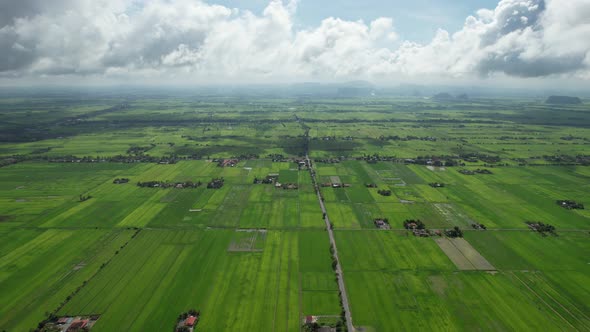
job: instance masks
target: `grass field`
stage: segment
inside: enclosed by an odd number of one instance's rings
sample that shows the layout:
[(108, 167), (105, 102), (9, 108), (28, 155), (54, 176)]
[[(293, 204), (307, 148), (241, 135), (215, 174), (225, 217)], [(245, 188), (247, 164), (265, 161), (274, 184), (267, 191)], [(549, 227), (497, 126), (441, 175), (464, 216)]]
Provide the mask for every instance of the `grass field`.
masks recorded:
[[(320, 322), (339, 322), (343, 310), (325, 223), (310, 172), (299, 164), (307, 151), (312, 159), (320, 192), (333, 228), (353, 321), (358, 331), (558, 331), (590, 331), (590, 149), (590, 113), (587, 104), (556, 109), (532, 100), (477, 100), (462, 104), (438, 103), (423, 99), (279, 99), (202, 96), (169, 98), (53, 99), (0, 99), (0, 331), (29, 331), (49, 315), (101, 315), (92, 331), (173, 331), (178, 315), (192, 308), (202, 311), (196, 331), (302, 331), (304, 316), (318, 316)], [(419, 219), (432, 231), (460, 227), (464, 238), (416, 237), (404, 227), (404, 220)], [(555, 225), (555, 234), (543, 235), (528, 229), (527, 220)], [(289, 190), (255, 181), (272, 175), (280, 183), (297, 185)], [(573, 200), (586, 205), (586, 209), (565, 209), (556, 200)], [(235, 166), (218, 167), (218, 158), (239, 158)], [(377, 229), (374, 219), (388, 219), (391, 230)], [(208, 182), (223, 177), (222, 188), (207, 189)], [(474, 171), (487, 168), (492, 174), (462, 174), (460, 170)], [(177, 188), (177, 183), (202, 183), (196, 188)], [(140, 187), (137, 182), (158, 181), (158, 187)], [(111, 107), (124, 102), (130, 105), (117, 111)], [(487, 230), (474, 230), (473, 223), (484, 224)], [(130, 181), (123, 184), (112, 183), (121, 177)], [(433, 165), (451, 160), (455, 165)]]

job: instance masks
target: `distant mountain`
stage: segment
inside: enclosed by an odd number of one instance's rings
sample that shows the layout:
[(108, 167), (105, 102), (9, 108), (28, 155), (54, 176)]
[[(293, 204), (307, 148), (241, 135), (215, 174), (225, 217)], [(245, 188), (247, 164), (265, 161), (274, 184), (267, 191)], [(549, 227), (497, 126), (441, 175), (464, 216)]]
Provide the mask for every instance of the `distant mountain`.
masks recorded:
[(370, 88), (345, 87), (338, 88), (337, 93), (338, 97), (365, 97), (374, 95), (374, 89)]
[(355, 81), (351, 81), (340, 84), (345, 87), (362, 88), (371, 89), (375, 89), (375, 85), (373, 83), (366, 81), (361, 80), (357, 80)]
[(349, 81), (351, 82), (335, 83), (305, 82), (292, 84), (288, 86), (289, 92), (296, 95), (305, 96), (348, 97), (363, 97), (372, 96), (375, 94), (376, 88), (372, 83), (365, 81)]
[(457, 102), (463, 101), (467, 101), (469, 100), (469, 96), (467, 94), (463, 93), (456, 96), (456, 97), (450, 94), (445, 92), (446, 93), (439, 93), (433, 96), (431, 99), (437, 101), (459, 101)]
[(580, 104), (582, 103), (581, 99), (577, 97), (563, 96), (550, 96), (546, 101), (545, 103), (550, 104)]
[(447, 93), (438, 93), (432, 97), (433, 100), (442, 101), (447, 101), (454, 100), (454, 98), (451, 94)]
[(338, 88), (337, 93), (338, 97), (364, 97), (373, 96), (375, 93), (375, 87), (372, 83), (365, 81), (352, 81), (341, 84)]

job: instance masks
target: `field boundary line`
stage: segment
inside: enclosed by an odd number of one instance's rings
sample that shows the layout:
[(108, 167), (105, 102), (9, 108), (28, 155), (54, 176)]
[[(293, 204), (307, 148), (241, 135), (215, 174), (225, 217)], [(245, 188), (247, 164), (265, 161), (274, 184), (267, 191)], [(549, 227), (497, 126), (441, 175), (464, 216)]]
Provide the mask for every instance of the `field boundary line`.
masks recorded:
[[(278, 275), (277, 282), (276, 290), (277, 294), (274, 311), (272, 329), (274, 331), (276, 331), (276, 326), (277, 316), (280, 299), (280, 295), (281, 283), (280, 285), (281, 279), (281, 265), (283, 258), (284, 243), (283, 239), (280, 239), (279, 242), (280, 246), (279, 255), (279, 263), (277, 268), (276, 271)], [(284, 232), (281, 236), (281, 238), (285, 236)]]
[(526, 284), (527, 283), (523, 281), (513, 272), (509, 272), (518, 280), (532, 293), (548, 307), (558, 316), (563, 320), (576, 331), (579, 331), (570, 321), (566, 319), (550, 305), (536, 292)]
[[(568, 313), (573, 317), (584, 323), (583, 325), (587, 328), (587, 324), (578, 318), (578, 316), (582, 316), (584, 320), (589, 320), (590, 322), (590, 317), (587, 316), (584, 312), (577, 308), (574, 304), (570, 303), (573, 308), (579, 313), (575, 315), (568, 309), (559, 301), (558, 301), (551, 295), (546, 291), (543, 289), (539, 289), (544, 293)], [(537, 275), (534, 275), (535, 279), (539, 279)]]

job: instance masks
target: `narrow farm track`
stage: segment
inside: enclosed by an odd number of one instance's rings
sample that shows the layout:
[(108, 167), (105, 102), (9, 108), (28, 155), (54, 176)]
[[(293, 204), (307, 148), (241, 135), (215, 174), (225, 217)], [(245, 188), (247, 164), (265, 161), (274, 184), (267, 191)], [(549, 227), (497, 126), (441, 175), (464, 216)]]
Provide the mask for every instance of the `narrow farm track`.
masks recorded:
[(316, 178), (316, 173), (309, 157), (310, 141), (309, 132), (310, 128), (304, 124), (298, 116), (294, 114), (295, 121), (299, 123), (305, 132), (305, 138), (303, 147), (305, 154), (306, 162), (309, 168), (312, 181), (323, 215), (326, 229), (329, 235), (330, 242), (333, 249), (333, 255), (336, 261), (335, 271), (336, 275), (343, 309), (347, 326), (347, 331), (351, 332), (355, 331), (352, 321), (352, 317), (349, 304), (348, 296), (346, 292), (345, 284), (335, 239), (331, 225), (320, 191)]
[(324, 219), (329, 236), (331, 245), (333, 249), (333, 254), (336, 260), (335, 270), (337, 278), (339, 290), (341, 295), (342, 305), (344, 312), (348, 331), (355, 331), (354, 327), (352, 323), (352, 318), (348, 298), (345, 287), (344, 279), (338, 255), (338, 252), (335, 239), (329, 218), (323, 201), (320, 192), (316, 179), (316, 175), (308, 155), (306, 152), (306, 161), (309, 166), (312, 180), (324, 218)]

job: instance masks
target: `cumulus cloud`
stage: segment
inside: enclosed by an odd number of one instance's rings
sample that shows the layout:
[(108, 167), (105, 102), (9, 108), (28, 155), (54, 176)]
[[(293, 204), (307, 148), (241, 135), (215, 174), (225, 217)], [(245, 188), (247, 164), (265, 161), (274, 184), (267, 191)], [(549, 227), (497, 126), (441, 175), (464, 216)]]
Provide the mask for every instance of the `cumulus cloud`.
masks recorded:
[(18, 1), (0, 0), (0, 76), (9, 77), (69, 76), (76, 77), (149, 77), (167, 79), (182, 78), (195, 81), (252, 80), (270, 79), (274, 80), (374, 78), (386, 80), (393, 77), (431, 76), (454, 78), (484, 77), (497, 74), (520, 77), (560, 76), (590, 78), (590, 0), (501, 0), (495, 9), (483, 9), (466, 19), (463, 28), (453, 33), (440, 29), (429, 43), (421, 44), (401, 39), (395, 29), (393, 19), (384, 17), (369, 22), (344, 20), (329, 16), (314, 28), (296, 29), (293, 22), (297, 9), (297, 1), (272, 0), (261, 14), (233, 9), (196, 0), (24, 0)]

